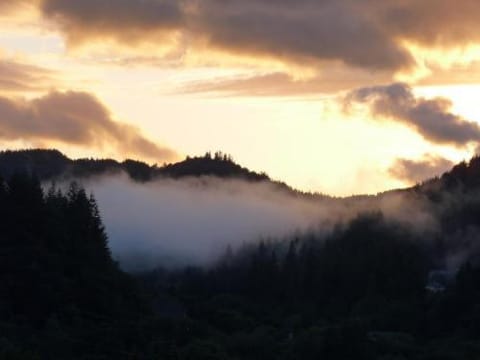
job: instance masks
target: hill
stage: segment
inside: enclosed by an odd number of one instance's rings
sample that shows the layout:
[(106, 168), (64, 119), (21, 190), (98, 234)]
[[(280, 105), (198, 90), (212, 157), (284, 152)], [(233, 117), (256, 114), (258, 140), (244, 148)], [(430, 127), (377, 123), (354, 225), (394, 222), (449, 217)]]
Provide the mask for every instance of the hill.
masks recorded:
[(265, 173), (260, 174), (249, 170), (237, 164), (228, 156), (218, 152), (213, 157), (209, 152), (202, 157), (188, 157), (184, 160), (173, 164), (167, 164), (161, 167), (130, 159), (120, 162), (110, 159), (82, 159), (72, 160), (57, 150), (33, 149), (35, 150), (4, 151), (0, 153), (0, 172), (7, 178), (16, 172), (34, 173), (41, 180), (48, 180), (65, 177), (88, 177), (113, 173), (126, 172), (134, 181), (148, 181), (162, 177), (176, 178), (189, 177), (212, 176), (223, 178), (235, 178), (253, 181), (270, 181), (269, 177)]
[[(33, 149), (32, 150), (4, 151), (0, 152), (0, 174), (8, 179), (12, 175), (19, 172), (34, 174), (42, 181), (60, 179), (79, 179), (111, 174), (125, 173), (133, 180), (139, 182), (146, 182), (164, 178), (181, 179), (179, 178), (209, 176), (227, 179), (240, 179), (255, 182), (265, 181), (275, 184), (280, 189), (286, 191), (292, 195), (308, 197), (314, 199), (334, 199), (322, 194), (305, 193), (294, 189), (282, 182), (272, 180), (267, 174), (252, 171), (238, 164), (229, 156), (220, 152), (213, 154), (207, 153), (203, 156), (192, 157), (188, 156), (182, 161), (161, 166), (151, 165), (141, 161), (127, 159), (122, 162), (111, 159), (95, 159), (91, 158), (71, 159), (56, 149)], [(480, 188), (480, 156), (475, 156), (470, 161), (457, 164), (451, 170), (433, 178), (424, 181), (414, 186), (402, 189), (393, 189), (377, 195), (381, 197), (397, 193), (422, 194), (433, 198), (443, 192), (460, 191), (468, 191)], [(374, 196), (356, 195), (343, 199), (349, 201), (353, 201), (376, 198)]]
[[(163, 269), (133, 276), (122, 272), (110, 255), (107, 236), (95, 201), (74, 183), (66, 193), (53, 189), (45, 193), (38, 180), (62, 177), (89, 176), (126, 171), (135, 181), (149, 181), (161, 177), (210, 176), (245, 179), (249, 181), (269, 181), (268, 177), (248, 171), (222, 155), (193, 158), (161, 168), (130, 160), (121, 163), (113, 160), (71, 160), (54, 149), (0, 153), (0, 168), (7, 176), (0, 186), (0, 359), (116, 359), (229, 360), (357, 359), (472, 360), (480, 357), (480, 266), (478, 261), (480, 230), (480, 159), (476, 157), (444, 174), (407, 189), (388, 192), (377, 196), (331, 201), (369, 201), (380, 204), (401, 193), (401, 217), (409, 222), (389, 218), (380, 211), (368, 211), (336, 225), (330, 233), (305, 232), (286, 238), (262, 241), (237, 249), (226, 249), (224, 256), (207, 268), (187, 267), (168, 271)], [(419, 205), (436, 224), (432, 229), (421, 230), (409, 225), (417, 221), (411, 207)]]

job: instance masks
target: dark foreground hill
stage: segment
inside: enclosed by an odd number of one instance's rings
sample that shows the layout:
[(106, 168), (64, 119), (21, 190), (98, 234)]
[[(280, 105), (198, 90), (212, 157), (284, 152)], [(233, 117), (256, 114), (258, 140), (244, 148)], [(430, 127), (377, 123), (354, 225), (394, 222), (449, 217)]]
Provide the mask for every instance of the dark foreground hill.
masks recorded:
[(73, 184), (66, 194), (52, 189), (48, 194), (44, 193), (38, 180), (26, 174), (15, 174), (8, 181), (0, 180), (0, 359), (50, 359), (97, 358), (98, 354), (112, 358), (123, 358), (132, 348), (129, 342), (138, 340), (138, 333), (130, 324), (139, 324), (141, 319), (151, 313), (150, 305), (140, 289), (130, 277), (123, 273), (112, 259), (108, 247), (107, 237), (100, 218), (95, 200), (88, 197), (83, 189)]

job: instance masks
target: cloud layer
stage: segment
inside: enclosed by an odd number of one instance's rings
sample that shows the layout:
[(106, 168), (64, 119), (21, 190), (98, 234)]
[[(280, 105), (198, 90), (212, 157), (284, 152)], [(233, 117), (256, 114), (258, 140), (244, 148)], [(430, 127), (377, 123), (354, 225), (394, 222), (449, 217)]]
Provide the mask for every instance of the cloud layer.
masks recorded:
[(347, 112), (355, 104), (367, 105), (372, 115), (381, 118), (386, 118), (403, 123), (413, 128), (426, 139), (434, 143), (458, 146), (464, 146), (471, 142), (480, 142), (480, 126), (476, 123), (465, 119), (450, 112), (451, 103), (448, 99), (442, 98), (428, 99), (416, 98), (408, 84), (396, 83), (391, 85), (362, 88), (352, 91), (342, 99)]
[[(234, 1), (229, 0), (118, 0), (113, 2), (109, 0), (37, 0), (37, 6), (44, 17), (57, 25), (66, 36), (71, 45), (87, 42), (92, 39), (111, 39), (130, 46), (140, 43), (148, 42), (161, 46), (162, 35), (176, 33), (178, 46), (185, 52), (198, 46), (249, 56), (259, 56), (304, 65), (316, 66), (323, 61), (339, 61), (350, 66), (373, 70), (397, 71), (410, 68), (416, 64), (414, 58), (404, 43), (408, 42), (427, 47), (457, 47), (480, 42), (480, 25), (478, 18), (480, 3), (470, 0), (460, 0), (453, 2), (449, 0), (368, 0), (359, 2), (355, 0), (283, 0), (277, 1), (255, 0)], [(22, 0), (13, 1), (21, 4)]]
[(126, 0), (117, 0), (113, 2), (108, 0), (84, 0), (80, 1), (50, 0), (40, 1), (40, 9), (46, 17), (58, 23), (70, 42), (82, 42), (93, 37), (112, 37), (121, 41), (137, 43), (147, 39), (154, 39), (160, 32), (176, 29), (182, 26), (183, 15), (178, 0), (142, 0), (138, 1)]
[(40, 91), (48, 89), (56, 80), (54, 79), (55, 75), (52, 71), (33, 65), (0, 59), (0, 93), (34, 91)]
[(42, 97), (31, 100), (14, 100), (4, 97), (0, 97), (0, 138), (7, 140), (15, 140), (54, 141), (77, 145), (101, 148), (108, 146), (114, 148), (119, 154), (142, 156), (150, 159), (167, 160), (175, 158), (175, 154), (172, 150), (158, 146), (146, 138), (133, 126), (114, 121), (111, 117), (109, 111), (93, 96), (84, 92), (71, 92), (52, 92)]

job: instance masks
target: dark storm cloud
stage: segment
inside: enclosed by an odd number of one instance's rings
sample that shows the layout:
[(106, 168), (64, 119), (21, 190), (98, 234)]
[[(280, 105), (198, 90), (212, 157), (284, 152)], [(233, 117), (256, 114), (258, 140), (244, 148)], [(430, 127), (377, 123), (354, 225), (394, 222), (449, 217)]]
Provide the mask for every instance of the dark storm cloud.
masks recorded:
[(389, 173), (396, 178), (405, 182), (414, 184), (442, 174), (450, 169), (454, 166), (453, 162), (447, 159), (437, 156), (427, 154), (423, 158), (418, 160), (405, 159), (397, 158), (389, 170)]
[(462, 146), (472, 142), (478, 142), (480, 138), (480, 128), (478, 124), (463, 118), (450, 112), (451, 102), (444, 98), (427, 99), (415, 97), (408, 85), (401, 83), (396, 83), (391, 85), (370, 87), (353, 90), (342, 99), (347, 110), (354, 104), (363, 104), (368, 106), (372, 115), (382, 118), (386, 118), (403, 123), (413, 128), (426, 139), (435, 143)]
[(0, 138), (7, 140), (34, 140), (57, 141), (77, 145), (102, 147), (106, 145), (112, 146), (120, 152), (145, 157), (152, 159), (165, 160), (173, 159), (176, 155), (172, 150), (158, 146), (141, 135), (137, 129), (129, 125), (117, 122), (112, 119), (107, 109), (92, 95), (82, 92), (52, 92), (45, 96), (32, 100), (14, 100), (4, 97), (0, 97)]

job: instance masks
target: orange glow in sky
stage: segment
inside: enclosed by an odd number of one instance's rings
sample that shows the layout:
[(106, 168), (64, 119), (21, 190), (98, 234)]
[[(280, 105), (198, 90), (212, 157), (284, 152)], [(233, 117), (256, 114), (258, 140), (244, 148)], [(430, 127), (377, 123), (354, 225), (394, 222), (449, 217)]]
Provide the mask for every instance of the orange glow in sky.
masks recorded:
[[(410, 33), (404, 33), (370, 12), (360, 13), (350, 0), (344, 3), (353, 8), (353, 21), (358, 21), (358, 31), (345, 30), (346, 26), (332, 33), (314, 24), (329, 14), (337, 14), (337, 10), (301, 1), (294, 9), (271, 8), (265, 2), (249, 0), (243, 4), (209, 7), (213, 0), (203, 2), (186, 1), (182, 8), (176, 9), (177, 1), (121, 1), (109, 12), (100, 7), (104, 0), (83, 2), (75, 7), (66, 1), (41, 0), (33, 2), (18, 0), (7, 6), (0, 4), (0, 94), (19, 114), (0, 110), (0, 128), (2, 148), (55, 147), (73, 157), (89, 156), (118, 158), (133, 157), (159, 164), (210, 151), (220, 150), (231, 155), (239, 163), (256, 171), (265, 171), (272, 177), (299, 189), (341, 196), (362, 193), (373, 193), (413, 184), (410, 178), (397, 176), (391, 169), (399, 158), (415, 160), (442, 158), (453, 163), (471, 157), (477, 149), (477, 139), (462, 133), (462, 122), (478, 123), (478, 94), (480, 89), (479, 40), (468, 17), (469, 9), (464, 12), (466, 30), (456, 38), (417, 33), (414, 24)], [(85, 115), (102, 122), (85, 130), (85, 137), (68, 136), (45, 125), (24, 132), (18, 124), (33, 112), (39, 116), (33, 121), (42, 122), (41, 103), (50, 104), (52, 92), (69, 93), (69, 104), (57, 121), (76, 119), (65, 131), (73, 131), (72, 126), (87, 126), (69, 111), (81, 97), (92, 109)], [(397, 81), (406, 82), (413, 89), (406, 108), (377, 111), (365, 109), (384, 94), (385, 88), (355, 93), (361, 106), (346, 112), (341, 100), (355, 89), (391, 84)], [(421, 101), (438, 97), (450, 100), (451, 106), (440, 109), (446, 121), (453, 121), (448, 134), (435, 134), (437, 123), (422, 111), (435, 103)], [(354, 48), (364, 40), (360, 31), (370, 23), (384, 30), (376, 41), (379, 47), (365, 50)], [(284, 27), (304, 19), (316, 36), (310, 44), (307, 34), (297, 39), (295, 30)], [(415, 9), (432, 29), (437, 26), (433, 18)], [(454, 138), (457, 125), (465, 143)], [(235, 13), (241, 29), (228, 17)], [(388, 98), (388, 105), (394, 107), (398, 98)], [(405, 6), (416, 7), (415, 2), (406, 1)], [(438, 175), (439, 169), (432, 167), (432, 176)], [(315, 40), (325, 45), (314, 49)], [(254, 14), (243, 20), (242, 13)], [(122, 30), (116, 19), (125, 23)], [(150, 11), (160, 12), (149, 18)]]

